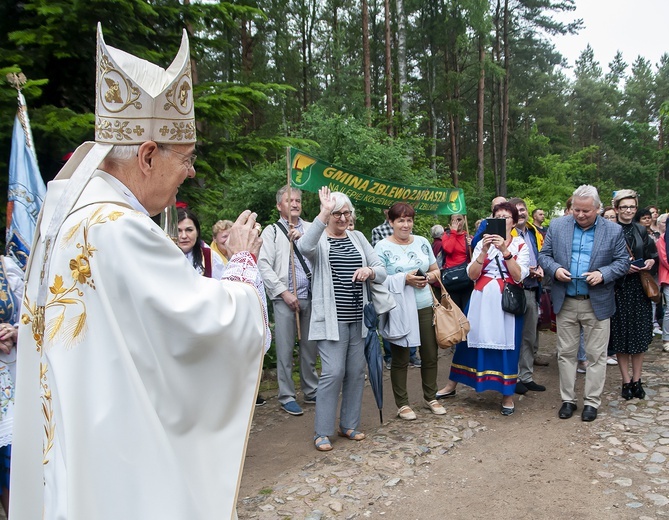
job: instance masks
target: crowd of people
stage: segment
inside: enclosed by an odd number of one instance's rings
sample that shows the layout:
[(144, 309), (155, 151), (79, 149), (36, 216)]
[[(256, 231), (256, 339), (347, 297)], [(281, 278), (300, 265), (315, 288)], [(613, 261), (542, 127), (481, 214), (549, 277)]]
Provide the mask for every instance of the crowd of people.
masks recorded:
[[(266, 402), (258, 395), (263, 357), (272, 342), (266, 300), (272, 302), (279, 409), (292, 416), (303, 416), (302, 406), (315, 406), (313, 445), (319, 451), (332, 451), (335, 435), (353, 442), (366, 439), (360, 425), (365, 374), (365, 341), (377, 333), (362, 317), (372, 300), (379, 314), (394, 314), (395, 324), (383, 330), (384, 355), (399, 419), (416, 420), (407, 389), (409, 367), (420, 368), (423, 406), (436, 416), (447, 414), (442, 401), (456, 395), (458, 383), (501, 394), (500, 413), (507, 417), (515, 412), (514, 395), (547, 388), (534, 381), (541, 296), (548, 291), (555, 316), (562, 420), (577, 411), (576, 373), (585, 372), (582, 421), (596, 420), (608, 365), (618, 364), (623, 399), (644, 399), (643, 359), (654, 333), (662, 333), (663, 350), (669, 352), (669, 309), (650, 299), (655, 282), (669, 298), (669, 267), (665, 234), (667, 216), (654, 207), (640, 208), (636, 192), (620, 189), (606, 208), (594, 186), (580, 186), (567, 203), (568, 212), (548, 223), (543, 209), (529, 209), (523, 199), (497, 197), (492, 201), (490, 219), (482, 219), (470, 235), (464, 215), (451, 215), (448, 230), (437, 224), (431, 230), (433, 241), (414, 233), (414, 207), (399, 201), (386, 210), (386, 221), (372, 230), (371, 243), (355, 226), (355, 207), (346, 194), (319, 189), (320, 209), (312, 223), (302, 220), (301, 191), (287, 186), (275, 193), (279, 220), (261, 229), (253, 212), (246, 210), (234, 221), (219, 221), (213, 226), (211, 246), (206, 245), (197, 216), (186, 208), (179, 209), (176, 243), (151, 219), (173, 204), (182, 181), (195, 175), (195, 126), (187, 35), (168, 71), (105, 44), (99, 27), (96, 120), (96, 142), (81, 145), (49, 187), (25, 279), (21, 269), (4, 256), (0, 265), (0, 499), (12, 519), (233, 518), (253, 408)], [(471, 327), (466, 340), (456, 344), (446, 386), (438, 386), (438, 346), (433, 298), (447, 297), (465, 312)], [(119, 79), (139, 101), (117, 106)], [(301, 405), (292, 376), (296, 338), (299, 354)]]
[[(448, 229), (436, 224), (431, 230), (432, 242), (414, 232), (414, 207), (399, 201), (385, 211), (385, 222), (373, 229), (371, 243), (352, 225), (355, 208), (345, 194), (320, 190), (320, 212), (312, 224), (301, 220), (301, 191), (283, 186), (276, 194), (280, 221), (265, 227), (259, 265), (274, 310), (279, 404), (289, 415), (303, 415), (290, 374), (296, 337), (299, 330), (299, 366), (304, 404), (315, 405), (314, 445), (320, 452), (333, 449), (333, 434), (360, 441), (366, 437), (359, 429), (365, 361), (363, 353), (366, 331), (361, 312), (368, 299), (364, 289), (365, 282), (382, 285), (394, 298), (397, 308), (389, 312), (401, 315), (408, 333), (382, 333), (385, 359), (399, 419), (416, 420), (407, 389), (408, 368), (420, 367), (423, 405), (436, 416), (447, 413), (440, 401), (454, 396), (459, 382), (479, 392), (493, 390), (501, 393), (500, 414), (508, 416), (515, 412), (514, 395), (547, 388), (534, 380), (534, 365), (549, 363), (537, 358), (539, 314), (552, 312), (557, 332), (557, 356), (562, 404), (558, 417), (568, 419), (578, 407), (575, 385), (577, 373), (585, 373), (582, 421), (595, 420), (608, 365), (619, 365), (622, 398), (643, 398), (642, 361), (653, 335), (653, 315), (663, 316), (667, 309), (652, 305), (641, 285), (639, 272), (652, 272), (666, 293), (669, 274), (663, 235), (667, 215), (657, 215), (656, 209), (639, 210), (636, 192), (620, 189), (609, 206), (603, 207), (596, 188), (581, 185), (567, 202), (565, 214), (546, 225), (546, 212), (535, 207), (530, 215), (524, 199), (496, 197), (492, 202), (490, 217), (505, 221), (503, 231), (487, 232), (488, 219), (482, 219), (470, 235), (464, 215), (451, 215)], [(456, 345), (447, 383), (440, 389), (437, 379), (438, 348), (433, 325), (432, 291), (439, 297), (442, 280), (453, 302), (466, 312), (471, 328), (466, 340)], [(503, 294), (507, 284), (521, 287), (526, 302), (522, 312), (513, 314), (503, 308)], [(669, 325), (661, 318), (665, 351), (669, 349)], [(466, 272), (465, 281), (444, 275), (446, 271)], [(320, 379), (315, 369), (316, 355), (322, 359)], [(547, 293), (552, 303), (546, 307), (542, 294)]]

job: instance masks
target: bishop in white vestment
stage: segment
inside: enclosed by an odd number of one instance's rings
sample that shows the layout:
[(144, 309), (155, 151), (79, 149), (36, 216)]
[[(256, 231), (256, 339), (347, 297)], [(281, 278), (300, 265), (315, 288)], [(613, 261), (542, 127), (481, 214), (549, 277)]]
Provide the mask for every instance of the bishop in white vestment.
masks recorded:
[[(191, 157), (196, 139), (191, 100), (171, 97), (180, 91), (191, 97), (187, 38), (174, 64), (166, 71), (132, 65), (135, 58), (105, 45), (100, 31), (98, 57), (98, 106), (96, 110), (96, 143), (83, 144), (48, 189), (28, 272), (20, 330), (11, 490), (10, 517), (17, 520), (207, 520), (236, 518), (235, 505), (264, 353), (270, 337), (254, 253), (259, 246), (254, 216), (246, 212), (237, 220), (230, 239), (251, 246), (232, 255), (223, 282), (201, 277), (188, 263), (182, 252), (150, 217), (175, 199), (177, 185), (194, 173)], [(114, 151), (114, 132), (128, 125), (104, 123), (106, 117), (126, 118), (146, 130), (131, 135), (132, 154)], [(105, 88), (113, 88), (116, 96), (106, 96), (106, 102), (131, 100), (139, 87), (142, 103), (129, 102), (124, 110), (145, 110), (138, 114), (104, 111)], [(148, 87), (141, 74), (160, 77)], [(177, 129), (162, 140), (160, 128)], [(167, 110), (171, 98), (180, 109)]]

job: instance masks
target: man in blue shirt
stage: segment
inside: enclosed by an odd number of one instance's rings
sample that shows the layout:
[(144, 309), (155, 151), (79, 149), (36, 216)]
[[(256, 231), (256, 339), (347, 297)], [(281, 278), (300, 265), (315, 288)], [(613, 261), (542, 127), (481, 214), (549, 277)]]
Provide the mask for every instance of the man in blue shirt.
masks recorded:
[(596, 188), (584, 184), (574, 191), (571, 215), (554, 220), (548, 230), (543, 247), (539, 254), (539, 263), (547, 276), (553, 279), (551, 297), (557, 318), (558, 358), (561, 397), (563, 402), (558, 414), (561, 419), (569, 419), (577, 408), (575, 386), (580, 327), (584, 329), (586, 341), (586, 354), (589, 364), (586, 375), (582, 421), (593, 421), (597, 416), (606, 375), (607, 348), (610, 332), (610, 318), (615, 312), (614, 281), (628, 272), (630, 262), (621, 227), (598, 216), (601, 202)]

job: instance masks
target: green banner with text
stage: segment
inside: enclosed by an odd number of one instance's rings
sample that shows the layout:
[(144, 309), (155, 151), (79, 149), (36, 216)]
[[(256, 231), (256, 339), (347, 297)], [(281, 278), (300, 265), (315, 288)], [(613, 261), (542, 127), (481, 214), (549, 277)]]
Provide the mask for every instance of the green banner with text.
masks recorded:
[(344, 193), (356, 204), (386, 209), (396, 202), (400, 201), (410, 203), (417, 213), (442, 215), (459, 214), (466, 214), (464, 194), (462, 189), (409, 186), (382, 180), (349, 171), (316, 158), (291, 147), (290, 156), (292, 186), (310, 192), (316, 192), (323, 186), (328, 186), (330, 190)]

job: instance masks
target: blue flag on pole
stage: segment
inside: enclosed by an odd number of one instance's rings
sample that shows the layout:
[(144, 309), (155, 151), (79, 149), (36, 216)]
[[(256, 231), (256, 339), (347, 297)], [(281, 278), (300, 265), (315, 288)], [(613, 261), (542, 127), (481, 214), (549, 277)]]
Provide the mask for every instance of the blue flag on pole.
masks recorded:
[(19, 90), (18, 97), (18, 108), (14, 124), (9, 170), (6, 245), (6, 254), (13, 257), (21, 266), (25, 270), (36, 227), (37, 220), (46, 192), (46, 188), (40, 173), (36, 158), (32, 135), (24, 97)]

